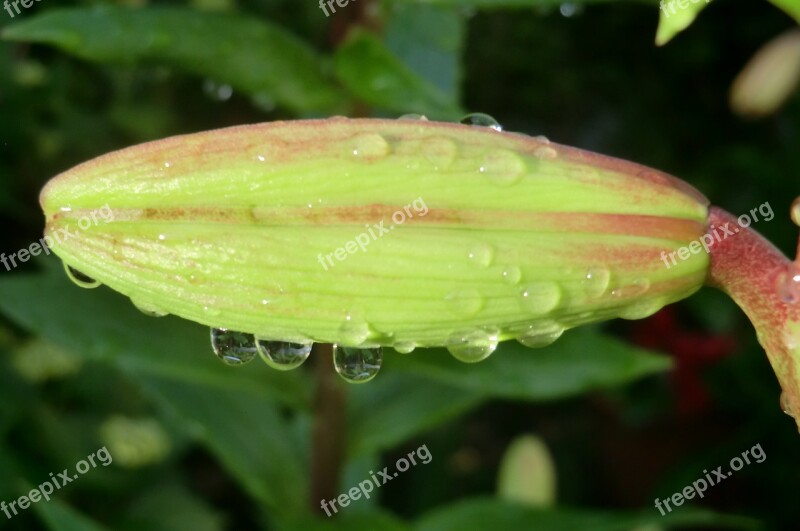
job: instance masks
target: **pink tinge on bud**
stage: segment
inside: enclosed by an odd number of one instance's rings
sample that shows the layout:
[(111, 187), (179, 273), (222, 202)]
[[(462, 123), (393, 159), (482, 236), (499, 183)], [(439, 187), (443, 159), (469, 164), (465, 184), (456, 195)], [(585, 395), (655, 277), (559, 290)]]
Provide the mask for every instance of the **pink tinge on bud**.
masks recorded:
[(781, 300), (789, 304), (795, 304), (800, 303), (800, 262), (796, 261), (789, 264), (786, 271), (778, 275), (776, 283), (776, 287)]

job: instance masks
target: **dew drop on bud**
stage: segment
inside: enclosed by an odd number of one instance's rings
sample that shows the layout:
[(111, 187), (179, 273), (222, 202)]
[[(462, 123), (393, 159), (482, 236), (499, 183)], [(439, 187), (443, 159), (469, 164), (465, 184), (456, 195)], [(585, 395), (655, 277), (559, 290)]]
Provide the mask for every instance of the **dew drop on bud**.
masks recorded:
[(796, 225), (800, 226), (800, 196), (794, 200), (794, 201), (791, 207), (790, 215), (792, 220)]
[(555, 342), (564, 332), (564, 327), (552, 321), (539, 321), (529, 325), (525, 328), (519, 331), (516, 338), (518, 342), (525, 346), (532, 348), (539, 348), (547, 346)]
[(583, 283), (584, 291), (586, 295), (593, 298), (602, 296), (607, 291), (610, 281), (610, 272), (606, 267), (600, 266), (588, 268), (584, 276)]
[(502, 127), (494, 118), (487, 114), (481, 113), (472, 113), (461, 118), (460, 123), (462, 124), (483, 127), (487, 127), (498, 131), (502, 131)]
[(478, 329), (464, 331), (454, 332), (447, 340), (446, 347), (450, 354), (458, 360), (465, 363), (474, 363), (482, 361), (490, 356), (495, 350), (498, 344), (497, 332)]
[(153, 317), (162, 317), (167, 315), (169, 313), (154, 305), (140, 300), (132, 297), (131, 300), (132, 303), (138, 310), (146, 315)]
[(787, 394), (785, 392), (781, 392), (780, 399), (780, 406), (782, 411), (788, 416), (793, 417), (791, 410), (788, 403), (789, 401)]
[(99, 287), (102, 284), (81, 272), (64, 263), (64, 266), (67, 277), (78, 286), (82, 288), (91, 289)]
[(425, 115), (413, 113), (408, 113), (403, 115), (402, 115), (398, 118), (399, 120), (422, 121), (428, 121), (428, 119)]
[(473, 246), (469, 251), (467, 255), (470, 262), (479, 268), (485, 268), (491, 265), (494, 255), (494, 249), (491, 244), (481, 242)]
[(279, 370), (291, 370), (296, 368), (303, 364), (309, 356), (312, 349), (312, 343), (296, 343), (256, 338), (256, 345), (260, 356), (265, 363), (272, 368)]
[(393, 347), (395, 351), (401, 354), (409, 354), (415, 350), (416, 346), (415, 342), (407, 341), (402, 341), (394, 344)]
[(380, 369), (383, 355), (381, 347), (369, 348), (365, 348), (343, 347), (338, 345), (334, 345), (333, 350), (333, 359), (335, 369), (342, 378), (349, 383), (364, 383), (373, 379), (378, 373)]
[(228, 365), (235, 366), (242, 365), (253, 360), (257, 352), (254, 335), (250, 334), (232, 331), (221, 328), (211, 328), (211, 341), (213, 350), (216, 356), (222, 361)]

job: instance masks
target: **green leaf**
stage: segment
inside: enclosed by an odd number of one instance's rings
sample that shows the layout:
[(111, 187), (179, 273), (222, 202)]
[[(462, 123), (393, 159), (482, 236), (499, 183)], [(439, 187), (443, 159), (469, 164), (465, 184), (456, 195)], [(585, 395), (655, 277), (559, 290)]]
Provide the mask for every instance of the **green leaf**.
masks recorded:
[(326, 65), (307, 44), (281, 28), (247, 16), (203, 12), (179, 8), (160, 8), (130, 9), (118, 7), (103, 6), (95, 8), (54, 9), (9, 26), (1, 34), (5, 40), (50, 44), (85, 59), (101, 63), (130, 64), (146, 62), (171, 66), (227, 84), (250, 95), (270, 98), (294, 111), (309, 113), (333, 112), (340, 107), (341, 95), (325, 74)]
[(410, 531), (410, 527), (389, 513), (370, 509), (366, 511), (343, 511), (334, 518), (321, 518), (310, 515), (299, 515), (290, 521), (286, 521), (276, 528), (280, 531), (349, 531), (358, 530), (381, 531)]
[(707, 526), (719, 529), (761, 529), (756, 521), (741, 516), (724, 515), (701, 509), (687, 508), (662, 516), (656, 509), (636, 513), (626, 512), (605, 512), (563, 508), (557, 509), (537, 509), (491, 499), (472, 499), (436, 510), (422, 518), (414, 527), (415, 531), (461, 531), (465, 529), (541, 529), (549, 531), (569, 531), (580, 530), (605, 531), (628, 531), (645, 526), (654, 526), (659, 529), (683, 526)]
[(49, 531), (107, 531), (108, 529), (69, 506), (56, 498), (54, 498), (48, 501), (43, 500), (32, 505), (36, 513)]
[(791, 16), (800, 24), (800, 1), (796, 0), (769, 0), (772, 4), (781, 9)]
[[(681, 2), (676, 1), (670, 2), (663, 2), (660, 7), (659, 22), (656, 37), (656, 44), (659, 46), (663, 45), (670, 41), (673, 37), (691, 25), (698, 15), (700, 11), (709, 4), (703, 1), (694, 3), (689, 0), (681, 0)], [(681, 3), (685, 3), (685, 7), (681, 7)]]
[(597, 388), (607, 388), (625, 384), (640, 378), (668, 370), (671, 366), (671, 360), (602, 335), (591, 329), (576, 329), (567, 332), (555, 343), (543, 349), (530, 349), (512, 341), (501, 343), (496, 352), (477, 366), (458, 362), (443, 349), (417, 351), (407, 356), (390, 356), (384, 361), (388, 371), (404, 371), (429, 378), (487, 396), (526, 400), (552, 400), (581, 394)]
[(187, 488), (175, 481), (159, 484), (158, 489), (146, 490), (138, 497), (130, 502), (125, 519), (115, 526), (119, 531), (125, 530), (136, 531), (144, 529), (151, 531), (185, 531), (189, 528), (193, 531), (221, 531), (225, 530), (224, 519), (219, 512), (208, 505)]
[[(422, 380), (409, 374), (401, 374), (388, 370), (379, 376), (380, 380), (373, 385), (353, 386), (350, 391), (348, 418), (348, 452), (351, 457), (389, 449), (425, 431), (455, 418), (480, 405), (485, 401), (485, 396), (436, 382)], [(390, 352), (391, 357), (402, 356)]]
[(135, 377), (154, 375), (195, 384), (278, 400), (296, 408), (308, 408), (311, 400), (303, 372), (280, 373), (256, 363), (235, 371), (220, 362), (212, 354), (208, 329), (183, 320), (170, 317), (158, 318), (149, 317), (136, 310), (127, 299), (102, 288), (90, 292), (76, 287), (67, 280), (62, 269), (55, 264), (43, 275), (22, 275), (0, 278), (0, 311), (20, 325), (85, 359), (108, 363)]
[(392, 54), (380, 40), (372, 34), (361, 30), (354, 30), (337, 50), (334, 60), (336, 75), (347, 88), (357, 97), (370, 105), (398, 113), (419, 113), (434, 119), (455, 120), (464, 114), (452, 99), (440, 90), (417, 75), (402, 62), (399, 58)]

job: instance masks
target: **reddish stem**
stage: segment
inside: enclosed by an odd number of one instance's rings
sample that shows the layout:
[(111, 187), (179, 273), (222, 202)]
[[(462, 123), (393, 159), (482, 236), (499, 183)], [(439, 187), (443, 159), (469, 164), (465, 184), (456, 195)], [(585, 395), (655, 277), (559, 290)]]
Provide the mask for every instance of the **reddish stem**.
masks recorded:
[(726, 226), (734, 234), (713, 243), (710, 247), (711, 265), (707, 283), (724, 291), (741, 307), (756, 328), (758, 339), (764, 349), (783, 390), (781, 402), (784, 411), (793, 416), (800, 426), (800, 255), (797, 262), (792, 262), (768, 241), (755, 231), (739, 225), (736, 218), (722, 209), (711, 207), (709, 214), (709, 234)]

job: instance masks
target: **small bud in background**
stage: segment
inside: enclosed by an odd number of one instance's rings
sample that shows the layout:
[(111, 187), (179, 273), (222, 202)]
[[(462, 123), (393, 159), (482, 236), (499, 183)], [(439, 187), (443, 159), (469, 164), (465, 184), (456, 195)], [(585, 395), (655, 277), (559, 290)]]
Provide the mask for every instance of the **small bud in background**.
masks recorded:
[(498, 480), (498, 497), (535, 507), (548, 507), (554, 505), (556, 498), (556, 471), (554, 462), (547, 447), (541, 439), (535, 436), (527, 435), (515, 439), (508, 448), (501, 462)]
[(739, 115), (751, 117), (759, 117), (772, 114), (793, 94), (800, 80), (800, 30), (794, 29), (778, 36), (761, 48), (738, 75), (731, 88), (730, 103), (733, 110)]
[(157, 420), (150, 418), (132, 418), (121, 416), (114, 416), (105, 421), (100, 429), (101, 440), (113, 457), (116, 464), (126, 468), (136, 468), (160, 462), (169, 454), (171, 446), (169, 435)]

